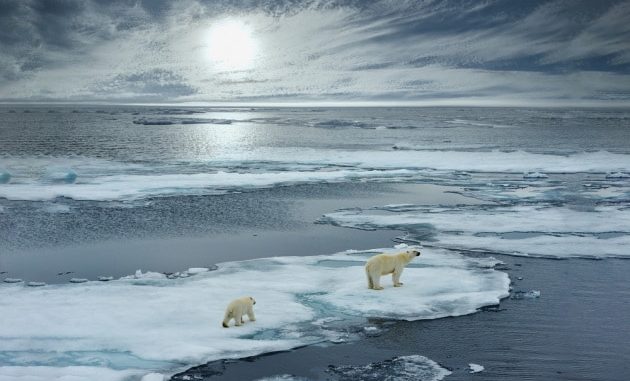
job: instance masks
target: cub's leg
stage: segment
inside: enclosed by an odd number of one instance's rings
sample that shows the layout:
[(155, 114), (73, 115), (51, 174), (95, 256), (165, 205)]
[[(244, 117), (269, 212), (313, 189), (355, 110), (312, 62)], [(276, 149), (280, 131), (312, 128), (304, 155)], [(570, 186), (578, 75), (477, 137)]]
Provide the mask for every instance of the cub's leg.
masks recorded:
[(237, 326), (241, 326), (243, 323), (243, 311), (241, 307), (240, 306), (234, 310), (234, 318), (236, 322), (235, 325)]
[(253, 310), (253, 306), (249, 306), (247, 310), (247, 313), (249, 321), (255, 321), (256, 319)]
[(232, 317), (232, 312), (233, 311), (229, 310), (225, 312), (224, 318), (222, 324), (222, 325), (224, 328), (228, 328), (229, 327), (229, 323), (233, 316)]

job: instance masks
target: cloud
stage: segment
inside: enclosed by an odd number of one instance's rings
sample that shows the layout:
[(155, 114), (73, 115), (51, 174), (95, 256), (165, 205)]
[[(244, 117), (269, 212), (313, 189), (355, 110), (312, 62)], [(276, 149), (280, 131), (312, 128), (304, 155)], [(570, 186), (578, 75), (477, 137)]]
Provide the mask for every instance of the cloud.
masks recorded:
[[(0, 100), (209, 101), (382, 101), (432, 101), (531, 104), (580, 103), (610, 104), (630, 100), (630, 3), (622, 1), (553, 1), (519, 2), (503, 0), (482, 1), (291, 1), (216, 1), (182, 0), (176, 1), (0, 0)], [(207, 37), (210, 26), (225, 18), (237, 19), (251, 29), (260, 48), (254, 65), (244, 71), (217, 66), (209, 59)]]

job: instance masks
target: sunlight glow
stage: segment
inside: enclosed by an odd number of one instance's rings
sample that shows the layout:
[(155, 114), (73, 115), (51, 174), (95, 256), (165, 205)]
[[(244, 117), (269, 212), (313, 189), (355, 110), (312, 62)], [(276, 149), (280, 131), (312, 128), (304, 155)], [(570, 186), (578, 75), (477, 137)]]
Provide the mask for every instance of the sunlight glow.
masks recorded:
[(243, 70), (250, 69), (253, 65), (258, 49), (256, 41), (249, 26), (241, 21), (235, 20), (223, 20), (213, 24), (209, 30), (207, 36), (207, 42), (209, 50), (209, 58), (216, 67), (222, 70)]

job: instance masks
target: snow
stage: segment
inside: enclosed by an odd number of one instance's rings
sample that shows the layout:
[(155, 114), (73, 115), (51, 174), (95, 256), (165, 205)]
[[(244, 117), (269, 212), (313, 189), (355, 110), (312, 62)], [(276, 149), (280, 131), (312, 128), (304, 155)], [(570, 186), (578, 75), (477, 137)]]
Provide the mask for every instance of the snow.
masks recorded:
[(481, 372), (485, 370), (484, 366), (477, 364), (471, 363), (467, 365), (469, 365), (470, 373), (472, 374)]
[[(94, 370), (94, 379), (121, 380), (130, 374), (141, 375), (153, 372), (166, 373), (216, 359), (240, 357), (287, 349), (345, 335), (343, 327), (337, 331), (326, 326), (326, 318), (337, 318), (341, 327), (345, 319), (375, 317), (411, 320), (435, 318), (473, 313), (482, 306), (498, 304), (500, 299), (508, 296), (509, 280), (507, 274), (491, 269), (498, 261), (493, 259), (469, 258), (442, 250), (422, 249), (423, 254), (412, 262), (402, 275), (403, 287), (393, 289), (390, 279), (383, 279), (384, 291), (367, 290), (363, 266), (366, 259), (377, 251), (347, 252), (324, 256), (302, 257), (278, 257), (220, 264), (216, 271), (199, 272), (186, 278), (168, 279), (164, 274), (139, 271), (133, 275), (108, 282), (95, 281), (78, 284), (49, 285), (35, 288), (18, 285), (0, 285), (0, 359), (0, 379), (21, 375), (35, 379), (52, 368), (51, 378), (60, 380), (76, 371), (87, 372)], [(256, 322), (237, 328), (222, 329), (221, 321), (225, 307), (232, 299), (248, 294), (256, 298)]]

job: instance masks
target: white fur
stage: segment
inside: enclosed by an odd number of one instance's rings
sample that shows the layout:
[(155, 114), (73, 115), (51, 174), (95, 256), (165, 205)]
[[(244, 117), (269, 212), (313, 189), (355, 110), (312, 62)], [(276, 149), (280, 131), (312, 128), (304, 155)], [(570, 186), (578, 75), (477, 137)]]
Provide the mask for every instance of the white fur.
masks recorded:
[(234, 300), (227, 306), (224, 318), (222, 323), (223, 327), (228, 328), (230, 320), (233, 319), (235, 320), (235, 326), (239, 326), (243, 324), (243, 315), (247, 314), (249, 321), (256, 321), (255, 316), (253, 310), (253, 306), (256, 302), (253, 298), (248, 296), (245, 296)]
[(384, 288), (380, 286), (380, 277), (383, 275), (392, 274), (392, 278), (394, 287), (399, 287), (403, 285), (400, 281), (400, 277), (405, 266), (414, 258), (420, 255), (420, 252), (415, 250), (410, 250), (396, 254), (382, 254), (376, 255), (370, 258), (365, 265), (365, 269), (368, 281), (368, 289), (381, 290)]

